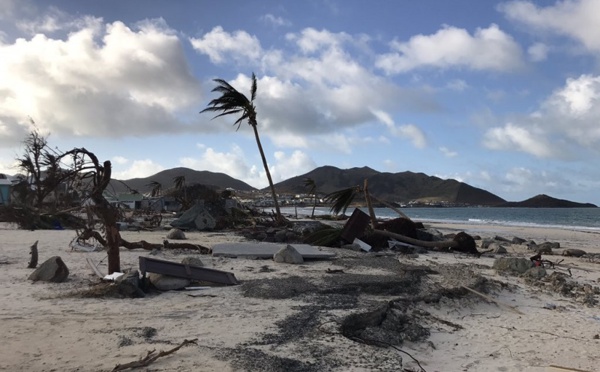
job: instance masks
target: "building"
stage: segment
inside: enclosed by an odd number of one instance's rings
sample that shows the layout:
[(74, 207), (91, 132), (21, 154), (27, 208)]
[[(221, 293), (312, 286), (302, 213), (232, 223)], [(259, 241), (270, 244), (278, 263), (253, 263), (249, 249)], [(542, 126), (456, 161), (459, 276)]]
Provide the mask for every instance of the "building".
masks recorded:
[(12, 182), (11, 181), (5, 174), (0, 174), (0, 205), (6, 205), (10, 204), (10, 194)]

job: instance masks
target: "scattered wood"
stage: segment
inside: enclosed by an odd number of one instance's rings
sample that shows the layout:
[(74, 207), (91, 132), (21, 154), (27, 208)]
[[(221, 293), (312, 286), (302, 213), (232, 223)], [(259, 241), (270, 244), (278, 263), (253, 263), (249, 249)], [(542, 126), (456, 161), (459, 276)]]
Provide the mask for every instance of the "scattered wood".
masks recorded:
[(146, 367), (155, 361), (160, 358), (171, 354), (177, 351), (183, 347), (192, 344), (197, 345), (197, 338), (190, 340), (184, 340), (181, 344), (174, 348), (166, 351), (162, 351), (155, 355), (156, 350), (152, 350), (147, 352), (146, 356), (138, 360), (123, 364), (117, 364), (112, 371), (121, 371), (129, 369), (133, 369), (142, 367)]
[(520, 315), (526, 315), (520, 311), (516, 308), (512, 306), (502, 303), (488, 296), (469, 287), (462, 285), (461, 287), (485, 299), (496, 304), (501, 307), (504, 307)]
[(328, 268), (326, 271), (326, 273), (330, 274), (343, 273), (345, 272), (341, 269), (334, 269)]
[(38, 242), (36, 239), (36, 241), (30, 248), (30, 252), (31, 258), (28, 264), (27, 268), (36, 268), (38, 263), (38, 250), (37, 246)]
[(374, 228), (373, 233), (388, 237), (393, 238), (401, 242), (408, 243), (417, 246), (427, 248), (455, 248), (459, 246), (458, 242), (453, 240), (443, 241), (424, 241), (412, 238), (402, 235), (383, 230), (375, 229)]

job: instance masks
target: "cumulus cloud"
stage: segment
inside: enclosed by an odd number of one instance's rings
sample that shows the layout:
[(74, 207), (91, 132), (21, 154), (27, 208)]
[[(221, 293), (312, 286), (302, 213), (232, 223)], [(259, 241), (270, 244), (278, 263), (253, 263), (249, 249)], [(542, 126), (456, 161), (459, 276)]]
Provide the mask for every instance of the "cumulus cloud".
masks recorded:
[(118, 169), (112, 173), (112, 178), (121, 180), (125, 180), (135, 178), (144, 178), (155, 174), (165, 169), (162, 165), (156, 163), (150, 159), (145, 159), (143, 160), (134, 160), (129, 168), (122, 170), (118, 170), (119, 163), (114, 167)]
[(40, 128), (59, 135), (102, 136), (146, 135), (183, 130), (181, 123), (177, 116), (178, 112), (197, 103), (200, 98), (200, 86), (190, 72), (179, 40), (162, 20), (148, 21), (137, 24), (135, 30), (120, 22), (116, 22), (104, 25), (82, 19), (80, 28), (72, 32), (65, 39), (55, 39), (39, 34), (30, 39), (18, 39), (12, 44), (0, 43), (0, 124), (6, 129), (0, 137), (16, 139), (16, 135), (22, 133), (28, 121), (27, 116), (33, 117)]
[(511, 1), (500, 5), (499, 10), (504, 13), (508, 19), (521, 23), (535, 30), (551, 32), (557, 34), (566, 36), (578, 41), (589, 50), (595, 53), (600, 52), (600, 28), (597, 26), (600, 22), (600, 3), (596, 0), (565, 0), (556, 2), (554, 5), (546, 6), (539, 6), (530, 1), (520, 1)]
[(417, 148), (423, 148), (427, 145), (427, 141), (425, 135), (420, 128), (413, 124), (400, 125), (396, 125), (394, 121), (389, 114), (380, 110), (372, 110), (373, 115), (387, 127), (391, 135), (398, 137), (407, 139)]
[(531, 154), (538, 157), (551, 157), (553, 154), (552, 148), (545, 138), (537, 133), (533, 133), (533, 130), (518, 126), (511, 123), (509, 123), (502, 127), (495, 127), (490, 129), (485, 133), (484, 140), (484, 146), (493, 150), (502, 150), (519, 151)]
[(548, 52), (549, 52), (549, 48), (546, 44), (542, 43), (535, 43), (529, 47), (527, 51), (530, 59), (531, 60), (535, 62), (539, 62), (545, 60), (546, 60)]
[(505, 72), (520, 69), (523, 65), (521, 48), (512, 37), (504, 32), (497, 25), (493, 24), (486, 28), (478, 28), (472, 36), (467, 30), (449, 26), (444, 27), (434, 34), (413, 36), (406, 42), (395, 41), (391, 43), (392, 52), (378, 57), (376, 65), (388, 74), (404, 73), (422, 67), (451, 68), (460, 68), (464, 67), (476, 70), (488, 70)]
[[(249, 157), (238, 145), (233, 145), (229, 151), (225, 152), (220, 152), (210, 147), (202, 145), (198, 147), (203, 151), (198, 157), (186, 157), (179, 160), (180, 164), (185, 167), (223, 173), (247, 183), (252, 186), (258, 188), (268, 187), (268, 183), (263, 166), (259, 157)], [(295, 176), (306, 173), (316, 167), (316, 163), (305, 153), (301, 151), (295, 151), (289, 156), (284, 152), (277, 151), (269, 160), (269, 168), (273, 181), (276, 183)], [(252, 158), (256, 158), (257, 164), (252, 164)]]
[(208, 55), (210, 59), (213, 63), (219, 64), (224, 62), (230, 58), (240, 63), (244, 63), (250, 61), (255, 61), (262, 55), (262, 49), (259, 41), (255, 36), (251, 35), (244, 31), (237, 31), (231, 34), (225, 31), (221, 26), (217, 26), (200, 38), (189, 38), (194, 49), (200, 53)]
[[(349, 51), (362, 48), (365, 42), (364, 37), (307, 28), (300, 32), (287, 34), (286, 38), (291, 48), (284, 53), (280, 50), (262, 50), (257, 44), (255, 49), (261, 54), (249, 64), (269, 72), (258, 79), (258, 92), (256, 101), (258, 112), (259, 129), (278, 146), (295, 146), (289, 140), (291, 135), (322, 135), (336, 133), (368, 123), (374, 119), (370, 107), (382, 110), (438, 111), (439, 107), (429, 92), (403, 89), (364, 67)], [(226, 63), (240, 59), (248, 59), (245, 49), (229, 49), (220, 46), (234, 45), (244, 31), (227, 32), (219, 28), (220, 43), (205, 43), (206, 49), (198, 52), (220, 61), (225, 48), (230, 58), (221, 60)], [(245, 75), (238, 75), (235, 79), (229, 80), (232, 85), (245, 94), (249, 94), (250, 78)], [(214, 30), (203, 36), (202, 40), (211, 39)], [(305, 147), (307, 142), (299, 141), (296, 147)], [(247, 34), (246, 39), (255, 37)]]

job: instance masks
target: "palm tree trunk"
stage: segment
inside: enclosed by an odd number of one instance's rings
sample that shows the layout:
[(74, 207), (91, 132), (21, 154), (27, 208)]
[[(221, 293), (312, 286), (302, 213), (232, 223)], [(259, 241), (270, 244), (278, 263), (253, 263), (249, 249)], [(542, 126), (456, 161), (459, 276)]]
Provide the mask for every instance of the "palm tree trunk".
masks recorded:
[(373, 229), (377, 229), (377, 222), (376, 217), (372, 204), (370, 195), (368, 191), (368, 181), (366, 178), (364, 181), (364, 188), (363, 188), (366, 201), (371, 220), (371, 224)]
[(262, 145), (258, 134), (257, 125), (250, 125), (252, 126), (257, 144), (261, 157), (271, 191), (273, 200), (275, 205), (276, 215), (277, 221), (281, 224), (283, 221), (278, 202), (277, 195), (275, 189), (269, 169)]

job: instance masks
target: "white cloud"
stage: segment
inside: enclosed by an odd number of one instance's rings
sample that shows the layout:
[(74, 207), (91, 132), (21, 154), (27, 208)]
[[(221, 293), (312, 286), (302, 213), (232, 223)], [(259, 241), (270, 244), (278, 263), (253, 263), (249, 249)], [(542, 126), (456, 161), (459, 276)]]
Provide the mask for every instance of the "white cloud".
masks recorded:
[[(247, 183), (252, 186), (258, 188), (268, 187), (268, 183), (260, 157), (256, 156), (249, 157), (239, 146), (234, 145), (229, 152), (219, 152), (212, 148), (203, 146), (203, 151), (199, 157), (186, 157), (179, 160), (181, 165), (189, 168), (205, 170), (223, 173)], [(285, 152), (277, 151), (272, 158), (267, 155), (270, 171), (273, 181), (276, 183), (294, 176), (306, 173), (316, 167), (316, 163), (305, 153), (301, 151), (294, 151), (289, 157)], [(253, 165), (251, 159), (255, 159), (257, 163)]]
[(530, 60), (535, 61), (533, 62), (538, 62), (546, 60), (549, 50), (549, 48), (546, 44), (542, 43), (535, 43), (528, 48), (528, 53)]
[(269, 13), (261, 17), (261, 20), (276, 27), (291, 26), (292, 22), (288, 20), (281, 17), (278, 17), (274, 15)]
[(376, 118), (384, 124), (392, 135), (397, 137), (409, 139), (413, 145), (418, 148), (422, 148), (426, 147), (427, 143), (426, 137), (424, 133), (416, 125), (412, 124), (400, 125), (396, 125), (394, 121), (388, 113), (378, 110), (373, 109), (371, 111)]
[(376, 65), (388, 74), (404, 73), (417, 68), (424, 67), (449, 68), (458, 67), (465, 67), (476, 70), (509, 71), (520, 69), (523, 65), (521, 48), (510, 35), (504, 33), (497, 25), (493, 24), (487, 28), (478, 28), (472, 36), (464, 29), (446, 26), (433, 35), (419, 35), (411, 37), (409, 41), (405, 42), (395, 41), (391, 43), (392, 53), (379, 56)]
[(155, 161), (148, 159), (143, 160), (134, 160), (129, 168), (125, 170), (113, 172), (112, 177), (114, 179), (125, 180), (135, 178), (144, 178), (155, 174), (165, 169), (162, 165), (153, 162)]
[(550, 157), (555, 154), (551, 146), (540, 133), (535, 133), (531, 130), (509, 123), (502, 127), (497, 127), (489, 129), (485, 134), (484, 139), (484, 146), (493, 150), (502, 150), (519, 151), (531, 154), (540, 157)]
[(126, 164), (130, 161), (126, 158), (121, 156), (114, 156), (112, 159), (112, 160), (115, 164), (122, 165)]
[(190, 72), (179, 39), (166, 26), (162, 20), (148, 21), (138, 24), (135, 30), (120, 22), (102, 25), (97, 21), (82, 18), (78, 29), (63, 39), (55, 39), (39, 34), (30, 39), (19, 39), (11, 44), (0, 44), (0, 121), (7, 131), (2, 134), (5, 138), (9, 132), (13, 140), (19, 140), (30, 115), (41, 129), (58, 135), (99, 136), (147, 135), (155, 133), (179, 131), (183, 129), (177, 113), (200, 100), (200, 86)]
[(201, 38), (189, 38), (194, 49), (203, 54), (208, 55), (211, 61), (216, 64), (222, 63), (231, 58), (240, 63), (244, 63), (250, 61), (256, 61), (262, 55), (262, 49), (259, 41), (255, 36), (251, 35), (244, 31), (237, 31), (231, 34), (224, 31), (221, 26), (217, 26)]
[(451, 150), (446, 147), (440, 147), (439, 150), (445, 155), (443, 156), (450, 157), (455, 157), (459, 154), (456, 152)]
[(554, 2), (556, 4), (544, 7), (537, 5), (530, 1), (520, 1), (511, 1), (500, 5), (499, 10), (503, 12), (508, 19), (519, 22), (536, 30), (547, 31), (561, 35), (567, 36), (578, 41), (589, 50), (595, 53), (600, 52), (600, 29), (597, 24), (600, 24), (600, 2), (596, 0), (565, 0)]

